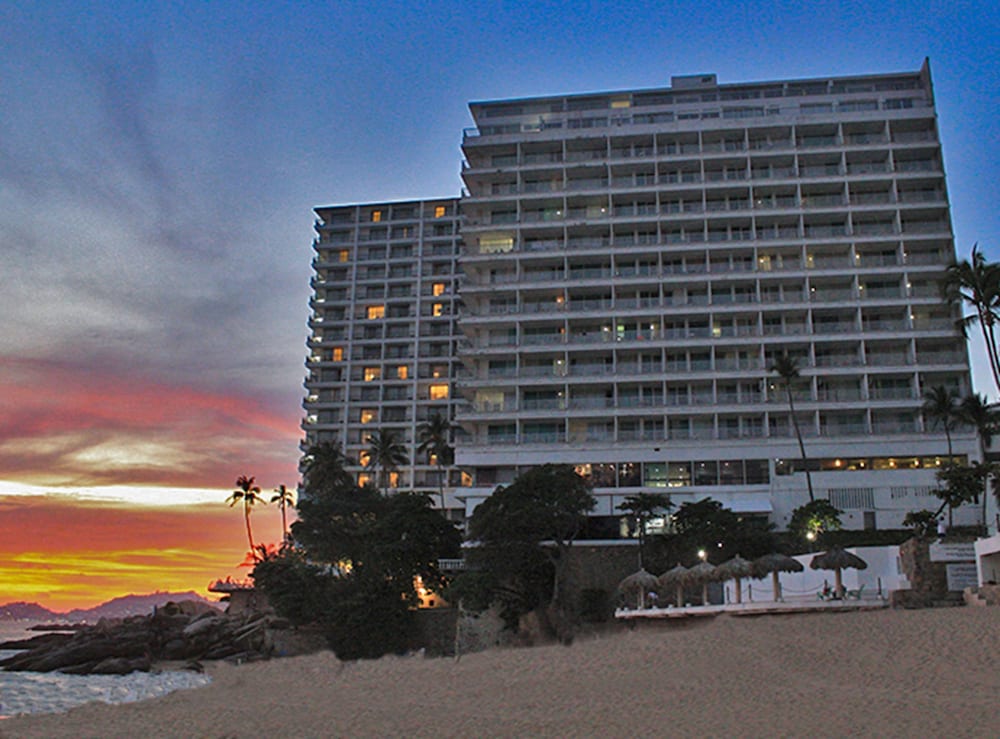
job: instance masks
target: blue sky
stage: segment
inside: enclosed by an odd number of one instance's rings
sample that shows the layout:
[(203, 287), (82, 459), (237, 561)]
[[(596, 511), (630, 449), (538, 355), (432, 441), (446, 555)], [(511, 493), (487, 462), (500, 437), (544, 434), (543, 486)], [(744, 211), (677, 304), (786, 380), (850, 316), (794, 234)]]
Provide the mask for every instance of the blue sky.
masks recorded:
[(44, 485), (133, 484), (224, 486), (236, 475), (257, 470), (291, 484), (297, 453), (310, 273), (313, 205), (458, 194), (461, 130), (470, 124), (467, 101), (605, 89), (665, 86), (672, 75), (714, 71), (725, 82), (915, 70), (930, 56), (960, 254), (978, 240), (991, 259), (998, 259), (999, 14), (993, 3), (869, 3), (476, 3), (6, 2), (0, 13), (0, 238), (4, 267), (0, 272), (0, 364), (7, 400), (0, 400), (0, 478)]

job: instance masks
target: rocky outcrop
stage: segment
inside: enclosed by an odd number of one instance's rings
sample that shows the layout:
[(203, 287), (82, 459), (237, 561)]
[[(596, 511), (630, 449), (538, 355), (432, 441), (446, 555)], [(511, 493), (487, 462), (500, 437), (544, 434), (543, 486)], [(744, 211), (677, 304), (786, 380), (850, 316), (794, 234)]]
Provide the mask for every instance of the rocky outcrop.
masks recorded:
[(0, 661), (0, 667), (10, 671), (63, 672), (73, 674), (125, 674), (136, 671), (148, 671), (156, 661), (188, 661), (228, 659), (235, 661), (250, 661), (269, 657), (273, 650), (272, 629), (287, 628), (287, 622), (270, 615), (246, 613), (235, 616), (223, 614), (215, 610), (204, 610), (201, 605), (168, 603), (147, 616), (135, 616), (122, 619), (102, 619), (95, 624), (70, 633), (46, 634), (23, 641), (0, 644), (0, 649), (22, 649), (27, 650)]

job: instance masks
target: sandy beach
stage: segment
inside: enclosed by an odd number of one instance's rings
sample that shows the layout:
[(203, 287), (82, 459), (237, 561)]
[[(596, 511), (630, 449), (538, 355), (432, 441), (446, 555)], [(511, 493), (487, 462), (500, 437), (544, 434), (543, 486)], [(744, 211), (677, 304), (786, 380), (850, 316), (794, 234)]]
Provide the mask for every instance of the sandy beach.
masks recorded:
[(0, 723), (3, 737), (184, 737), (585, 736), (998, 736), (1000, 724), (1000, 608), (953, 608), (932, 610), (829, 613), (736, 618), (727, 616), (637, 625), (636, 629), (579, 640), (571, 646), (499, 649), (465, 656), (460, 661), (413, 656), (343, 664), (330, 653), (239, 666), (214, 665), (212, 685), (144, 702), (121, 705), (89, 704), (64, 714), (13, 718)]

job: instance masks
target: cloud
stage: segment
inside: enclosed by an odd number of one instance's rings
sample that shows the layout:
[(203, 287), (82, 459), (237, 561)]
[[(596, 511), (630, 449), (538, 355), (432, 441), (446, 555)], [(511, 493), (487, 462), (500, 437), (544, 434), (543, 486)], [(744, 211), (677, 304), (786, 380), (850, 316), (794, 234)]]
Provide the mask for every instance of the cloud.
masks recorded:
[(0, 466), (6, 477), (43, 485), (145, 484), (188, 487), (227, 487), (239, 474), (253, 474), (267, 484), (295, 484), (297, 477), (298, 411), (268, 404), (253, 396), (211, 393), (187, 387), (136, 383), (128, 374), (82, 372), (76, 368), (48, 363), (0, 360)]

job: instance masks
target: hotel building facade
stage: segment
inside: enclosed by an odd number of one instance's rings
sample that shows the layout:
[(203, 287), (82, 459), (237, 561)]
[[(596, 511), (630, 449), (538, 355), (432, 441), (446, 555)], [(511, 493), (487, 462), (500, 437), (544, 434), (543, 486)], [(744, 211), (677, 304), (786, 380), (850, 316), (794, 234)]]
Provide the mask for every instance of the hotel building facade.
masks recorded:
[[(675, 504), (711, 497), (740, 513), (768, 515), (780, 528), (808, 497), (803, 467), (810, 465), (816, 495), (844, 510), (848, 528), (893, 528), (909, 510), (937, 507), (934, 473), (947, 456), (944, 434), (921, 417), (922, 394), (939, 384), (965, 395), (971, 388), (966, 345), (955, 329), (956, 311), (942, 304), (938, 284), (955, 253), (929, 70), (858, 77), (720, 85), (713, 74), (673, 78), (670, 88), (471, 103), (475, 126), (463, 136), (463, 182), (458, 235), (439, 245), (454, 248), (447, 281), (460, 287), (439, 319), (441, 362), (451, 374), (447, 400), (426, 399), (418, 362), (406, 393), (412, 407), (402, 423), (414, 423), (439, 401), (460, 428), (455, 441), (461, 485), (448, 498), (467, 515), (496, 488), (529, 467), (551, 462), (572, 464), (591, 481), (599, 504), (594, 513), (612, 528), (623, 498), (638, 492), (669, 492)], [(345, 377), (336, 388), (307, 381), (313, 410), (304, 427), (312, 440), (325, 431), (351, 454), (364, 439), (362, 390), (384, 386), (391, 378), (388, 326), (374, 350), (354, 338), (376, 324), (358, 290), (361, 263), (348, 256), (354, 280), (345, 292), (343, 269), (324, 261), (326, 310), (332, 289), (346, 302), (339, 321), (346, 360), (315, 353), (311, 362)], [(408, 339), (418, 360), (432, 285), (421, 271), (396, 285), (391, 280), (394, 229), (371, 222), (373, 209), (409, 208), (409, 204), (319, 209), (319, 255), (331, 233), (358, 256), (376, 240), (373, 291), (413, 288)], [(784, 389), (769, 367), (785, 354), (798, 362), (801, 378), (792, 388), (808, 461), (801, 460)], [(953, 435), (953, 454), (978, 457), (978, 441), (970, 431)], [(366, 385), (365, 349), (384, 373)], [(331, 348), (327, 313), (316, 348)], [(418, 465), (404, 484), (421, 486)]]

